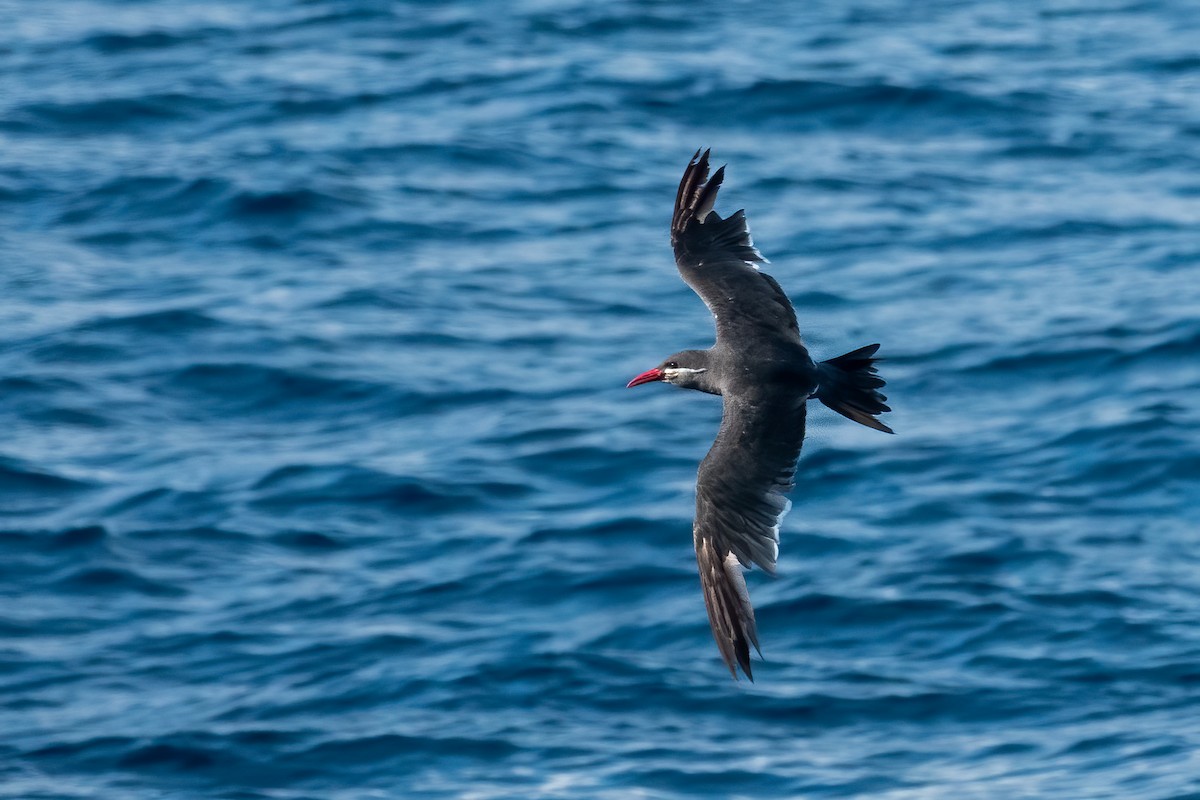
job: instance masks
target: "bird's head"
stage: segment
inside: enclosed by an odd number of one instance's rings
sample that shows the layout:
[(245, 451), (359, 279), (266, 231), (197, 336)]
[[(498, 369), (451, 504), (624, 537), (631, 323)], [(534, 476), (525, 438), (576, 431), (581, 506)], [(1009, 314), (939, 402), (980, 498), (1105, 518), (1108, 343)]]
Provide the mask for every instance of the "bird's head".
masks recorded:
[(711, 391), (708, 378), (709, 356), (708, 351), (696, 350), (685, 350), (666, 358), (659, 366), (635, 376), (627, 385), (627, 388), (650, 382), (666, 382), (680, 387)]

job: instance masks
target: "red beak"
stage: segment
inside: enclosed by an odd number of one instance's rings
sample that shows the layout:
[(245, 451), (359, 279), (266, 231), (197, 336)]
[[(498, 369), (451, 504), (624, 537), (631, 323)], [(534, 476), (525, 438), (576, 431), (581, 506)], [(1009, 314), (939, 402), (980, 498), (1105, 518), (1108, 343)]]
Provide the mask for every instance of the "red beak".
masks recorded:
[(663, 373), (658, 367), (639, 374), (635, 377), (627, 384), (627, 388), (650, 382), (659, 381), (663, 380)]

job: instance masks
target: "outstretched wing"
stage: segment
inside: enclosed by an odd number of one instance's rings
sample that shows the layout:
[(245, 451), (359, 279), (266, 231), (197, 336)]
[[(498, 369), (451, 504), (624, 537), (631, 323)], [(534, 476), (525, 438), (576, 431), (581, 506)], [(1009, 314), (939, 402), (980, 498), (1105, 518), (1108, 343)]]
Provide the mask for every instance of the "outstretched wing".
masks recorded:
[(759, 649), (754, 615), (741, 569), (756, 564), (773, 575), (778, 551), (780, 522), (791, 505), (784, 495), (793, 487), (794, 475), (805, 432), (805, 399), (790, 398), (776, 403), (752, 403), (734, 396), (726, 396), (721, 428), (698, 473), (694, 541), (709, 620), (721, 655), (736, 679), (736, 664), (753, 681), (749, 653), (750, 644)]
[(800, 341), (794, 309), (780, 286), (771, 276), (759, 271), (755, 264), (766, 260), (753, 245), (743, 209), (725, 219), (712, 210), (725, 174), (723, 166), (709, 179), (709, 150), (696, 153), (685, 172), (679, 186), (671, 227), (671, 239), (678, 268), (684, 280), (702, 299), (716, 318), (718, 340), (730, 343), (739, 340), (783, 337)]

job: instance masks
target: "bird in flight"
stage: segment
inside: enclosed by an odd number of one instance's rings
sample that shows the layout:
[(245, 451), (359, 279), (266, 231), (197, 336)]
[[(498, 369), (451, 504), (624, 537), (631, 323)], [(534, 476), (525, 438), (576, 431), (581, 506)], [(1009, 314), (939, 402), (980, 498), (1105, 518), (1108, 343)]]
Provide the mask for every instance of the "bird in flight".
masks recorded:
[(715, 317), (716, 343), (707, 350), (681, 350), (630, 381), (628, 387), (658, 381), (723, 397), (723, 417), (715, 441), (698, 469), (693, 535), (701, 583), (710, 624), (721, 656), (736, 680), (738, 666), (752, 682), (749, 645), (760, 651), (754, 614), (742, 570), (755, 564), (773, 576), (778, 553), (780, 522), (792, 504), (785, 496), (794, 486), (796, 464), (805, 436), (806, 401), (814, 398), (855, 422), (886, 433), (894, 433), (877, 416), (890, 410), (879, 390), (885, 383), (876, 372), (875, 343), (826, 361), (814, 362), (801, 340), (794, 309), (778, 282), (756, 266), (766, 261), (752, 243), (743, 209), (723, 219), (713, 209), (724, 175), (724, 166), (709, 177), (709, 149), (694, 155), (679, 184), (671, 227), (671, 239), (678, 271)]

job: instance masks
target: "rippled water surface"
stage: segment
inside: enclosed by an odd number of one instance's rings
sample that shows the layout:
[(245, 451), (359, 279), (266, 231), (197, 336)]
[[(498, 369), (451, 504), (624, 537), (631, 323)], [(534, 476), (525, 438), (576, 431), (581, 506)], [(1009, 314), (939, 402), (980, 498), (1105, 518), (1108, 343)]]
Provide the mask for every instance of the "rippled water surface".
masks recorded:
[[(8, 798), (1035, 798), (1200, 798), (1200, 48), (1200, 19), (1187, 4), (1100, 2), (659, 3), (655, 2), (379, 3), (366, 0), (159, 2), (0, 3), (0, 796)], [(708, 312), (675, 275), (665, 230), (681, 169), (702, 144), (730, 169), (720, 208), (744, 208), (819, 357), (882, 341), (896, 437), (883, 436), (815, 407), (775, 581), (750, 573), (764, 653), (753, 684), (731, 682), (710, 638), (691, 549), (692, 480), (721, 416), (714, 397), (623, 383), (673, 351), (711, 342)]]

